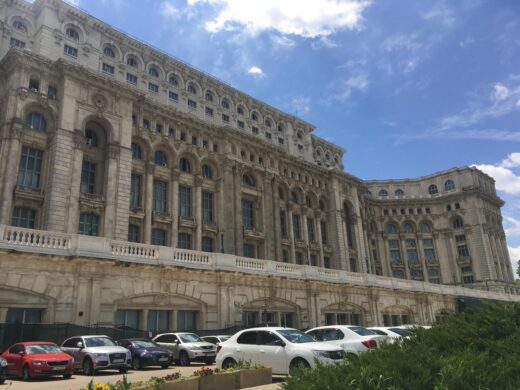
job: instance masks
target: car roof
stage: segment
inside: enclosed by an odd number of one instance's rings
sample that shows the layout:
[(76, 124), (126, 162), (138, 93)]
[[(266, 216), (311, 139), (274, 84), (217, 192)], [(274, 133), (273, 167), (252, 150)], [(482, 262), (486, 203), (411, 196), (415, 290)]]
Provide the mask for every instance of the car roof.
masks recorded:
[(325, 326), (321, 326), (310, 329), (309, 330), (327, 329), (342, 328), (357, 328), (361, 327), (362, 329), (362, 326), (354, 325), (327, 325)]
[(257, 327), (255, 328), (251, 328), (245, 329), (241, 332), (247, 331), (251, 331), (270, 330), (278, 331), (283, 330), (298, 330), (293, 328), (279, 327)]
[(105, 335), (81, 335), (79, 336), (75, 336), (70, 338), (78, 337), (89, 338), (99, 337), (103, 337), (110, 338), (109, 336)]

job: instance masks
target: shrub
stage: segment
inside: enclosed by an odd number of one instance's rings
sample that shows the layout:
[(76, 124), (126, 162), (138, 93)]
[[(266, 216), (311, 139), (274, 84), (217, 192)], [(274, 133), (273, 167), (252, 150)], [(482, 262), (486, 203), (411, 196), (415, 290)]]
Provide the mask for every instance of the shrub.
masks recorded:
[(422, 389), (426, 390), (471, 389), (518, 389), (520, 381), (520, 303), (510, 305), (489, 305), (477, 312), (468, 311), (437, 324), (431, 330), (417, 329), (415, 336), (394, 344), (384, 344), (375, 351), (356, 356), (349, 357), (338, 365), (328, 366), (319, 365), (316, 370), (296, 369), (282, 387), (286, 390), (350, 389), (373, 390)]

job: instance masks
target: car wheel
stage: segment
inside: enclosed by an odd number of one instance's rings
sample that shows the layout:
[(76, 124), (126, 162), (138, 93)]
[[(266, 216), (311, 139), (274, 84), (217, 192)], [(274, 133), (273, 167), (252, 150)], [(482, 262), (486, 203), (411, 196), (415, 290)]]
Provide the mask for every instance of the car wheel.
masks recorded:
[(30, 373), (30, 369), (28, 365), (24, 365), (22, 371), (22, 377), (23, 381), (29, 381), (31, 378)]
[(213, 364), (214, 360), (214, 358), (206, 358), (204, 361), (206, 365), (210, 365)]
[(84, 375), (89, 376), (93, 376), (94, 374), (94, 369), (92, 361), (88, 358), (86, 358), (83, 363), (83, 367), (82, 365)]
[(126, 368), (119, 368), (119, 373), (124, 374), (126, 374), (128, 372), (128, 368), (124, 367)]
[(189, 366), (190, 364), (189, 356), (187, 352), (185, 351), (181, 351), (179, 355), (179, 362), (181, 366)]
[(167, 369), (169, 366), (169, 364), (167, 364), (160, 366), (164, 369)]
[(305, 359), (301, 358), (297, 358), (290, 362), (290, 371), (291, 371), (298, 368), (310, 368), (310, 365)]
[(223, 361), (222, 366), (223, 369), (227, 369), (237, 365), (237, 363), (234, 359), (230, 358), (228, 358)]
[(72, 374), (63, 374), (63, 378), (66, 379), (70, 379), (72, 376)]
[(135, 370), (141, 370), (143, 367), (141, 362), (139, 358), (137, 357), (135, 357), (132, 361), (132, 368)]

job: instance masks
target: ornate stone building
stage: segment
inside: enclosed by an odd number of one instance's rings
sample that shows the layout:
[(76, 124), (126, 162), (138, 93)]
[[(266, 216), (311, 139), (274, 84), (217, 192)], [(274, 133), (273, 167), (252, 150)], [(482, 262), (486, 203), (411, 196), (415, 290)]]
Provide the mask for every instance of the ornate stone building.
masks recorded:
[(0, 0), (0, 265), (0, 321), (30, 321), (120, 324), (155, 331), (170, 329), (207, 329), (265, 321), (303, 327), (326, 323), (351, 323), (372, 324), (414, 322), (431, 323), (436, 317), (455, 311), (458, 296), (518, 301), (499, 210), (503, 203), (496, 195), (493, 179), (474, 168), (464, 167), (410, 180), (365, 181), (343, 172), (343, 149), (313, 135), (313, 126), (241, 92), (121, 32), (60, 0)]

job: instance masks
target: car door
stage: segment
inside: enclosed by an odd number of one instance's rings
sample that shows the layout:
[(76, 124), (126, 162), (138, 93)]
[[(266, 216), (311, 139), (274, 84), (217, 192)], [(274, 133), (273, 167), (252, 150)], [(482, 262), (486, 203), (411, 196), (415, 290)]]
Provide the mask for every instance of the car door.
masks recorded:
[(241, 360), (244, 361), (248, 361), (252, 363), (258, 363), (258, 353), (256, 353), (258, 349), (257, 342), (257, 331), (244, 331), (237, 339), (235, 350), (232, 357), (238, 362)]
[(343, 342), (344, 334), (340, 329), (336, 328), (330, 328), (326, 329), (323, 329), (321, 339), (322, 337), (322, 341), (328, 343), (340, 346), (342, 346)]
[(179, 341), (177, 336), (173, 334), (164, 334), (155, 339), (154, 341), (163, 346), (167, 348), (172, 352), (174, 360), (178, 360), (179, 356), (179, 352), (180, 348)]
[(69, 339), (64, 342), (61, 347), (61, 350), (73, 357), (73, 358), (76, 363), (76, 367), (79, 369), (82, 361), (81, 352), (80, 354), (81, 348), (78, 347), (78, 343), (82, 343), (84, 346), (82, 338), (78, 337), (74, 337), (74, 338)]
[(23, 362), (23, 356), (20, 354), (25, 351), (24, 346), (20, 344), (16, 344), (9, 348), (9, 350), (2, 356), (8, 361), (8, 367), (7, 371), (8, 375), (19, 376), (21, 375)]
[(270, 331), (257, 331), (257, 344), (258, 348), (257, 352), (258, 356), (258, 363), (268, 367), (272, 367), (274, 373), (283, 373), (287, 372), (288, 361), (286, 351), (284, 346), (285, 342), (277, 335)]

